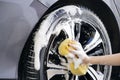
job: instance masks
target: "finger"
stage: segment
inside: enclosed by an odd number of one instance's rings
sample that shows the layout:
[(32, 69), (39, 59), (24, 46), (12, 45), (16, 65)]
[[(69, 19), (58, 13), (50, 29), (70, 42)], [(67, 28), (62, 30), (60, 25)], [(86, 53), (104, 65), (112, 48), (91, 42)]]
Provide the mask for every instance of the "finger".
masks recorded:
[(74, 50), (70, 49), (68, 49), (70, 53), (74, 54), (79, 55), (81, 56), (83, 53), (83, 51)]
[(65, 55), (65, 57), (72, 58), (72, 59), (76, 56), (74, 54), (70, 53), (67, 55)]
[(78, 51), (76, 50), (68, 49), (71, 54), (78, 54)]
[(72, 47), (76, 50), (83, 50), (83, 48), (81, 44), (79, 43), (75, 44), (70, 44), (68, 45)]
[(74, 50), (71, 50), (70, 53), (74, 55), (73, 59), (74, 57), (78, 59), (78, 58), (82, 58), (84, 54), (82, 54), (82, 52)]
[(74, 63), (74, 68), (77, 69), (82, 62), (82, 60), (80, 59), (73, 59)]
[(69, 44), (69, 47), (70, 45), (73, 49), (78, 50), (79, 49), (79, 45), (77, 44)]

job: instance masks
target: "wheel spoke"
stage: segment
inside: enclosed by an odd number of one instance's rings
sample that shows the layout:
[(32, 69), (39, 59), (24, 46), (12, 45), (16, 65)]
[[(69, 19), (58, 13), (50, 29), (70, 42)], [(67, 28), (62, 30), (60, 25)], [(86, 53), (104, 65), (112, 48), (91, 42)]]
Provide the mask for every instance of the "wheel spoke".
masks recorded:
[(76, 80), (78, 80), (78, 76), (76, 74), (75, 79)]
[(94, 68), (90, 67), (89, 66), (88, 73), (91, 77), (93, 80), (103, 80), (104, 75), (103, 74), (103, 73), (95, 71)]
[(53, 76), (57, 75), (61, 75), (64, 74), (62, 75), (68, 74), (68, 72), (66, 68), (64, 67), (52, 64), (48, 64), (48, 68), (47, 73), (48, 80), (50, 80)]
[(67, 68), (67, 64), (62, 65), (58, 65), (51, 63), (48, 62), (47, 65), (48, 68), (53, 69), (65, 70), (69, 70)]
[(103, 42), (101, 38), (99, 33), (97, 32), (99, 31), (96, 31), (94, 36), (91, 42), (86, 45), (84, 49), (86, 51), (84, 52), (89, 52), (90, 51), (96, 47), (101, 43)]
[(88, 54), (90, 56), (94, 56), (103, 55), (103, 49), (98, 49), (98, 50), (92, 53)]
[(75, 33), (76, 33), (75, 37), (76, 35), (75, 40), (78, 41), (79, 41), (81, 32), (81, 24), (79, 23), (75, 23)]
[[(74, 39), (78, 41), (79, 37), (80, 39), (81, 25), (81, 19), (72, 20), (70, 17), (67, 19), (62, 19), (59, 23), (58, 25), (57, 23), (57, 27), (55, 31), (53, 32), (58, 34), (60, 31), (60, 30), (64, 30), (68, 35), (68, 36), (70, 39)], [(66, 16), (68, 16), (67, 14)], [(75, 33), (76, 32), (78, 33)]]
[[(74, 39), (74, 31), (73, 30), (74, 26), (74, 22), (71, 20), (65, 20), (64, 22), (64, 20), (60, 22), (57, 26), (59, 28), (61, 29), (59, 30), (63, 30), (67, 33), (69, 38)], [(58, 29), (57, 28), (57, 30), (58, 30)]]
[(48, 69), (47, 72), (47, 76), (48, 80), (49, 80), (56, 75), (60, 75), (64, 74), (64, 75), (68, 73), (67, 71), (61, 70), (57, 69), (59, 70), (55, 69)]

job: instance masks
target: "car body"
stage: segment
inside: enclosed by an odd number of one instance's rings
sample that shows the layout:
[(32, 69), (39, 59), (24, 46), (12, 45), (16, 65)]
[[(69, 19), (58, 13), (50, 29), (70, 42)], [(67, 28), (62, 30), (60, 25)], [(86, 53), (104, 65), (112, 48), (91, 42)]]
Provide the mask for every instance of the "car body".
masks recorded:
[[(1, 35), (0, 44), (1, 45), (0, 50), (1, 50), (0, 55), (0, 78), (1, 80), (6, 79), (6, 80), (11, 79), (11, 80), (15, 79), (15, 80), (19, 78), (21, 80), (26, 80), (21, 78), (20, 78), (22, 73), (20, 73), (21, 68), (19, 68), (21, 59), (22, 59), (21, 56), (24, 52), (24, 47), (29, 40), (28, 38), (31, 32), (35, 30), (33, 29), (36, 23), (38, 24), (41, 21), (42, 17), (41, 19), (42, 15), (44, 17), (47, 13), (51, 13), (52, 11), (49, 12), (49, 9), (54, 8), (54, 7), (57, 1), (57, 4), (61, 2), (61, 3), (65, 1), (61, 0), (58, 1), (54, 0), (51, 2), (50, 2), (47, 0), (38, 0), (40, 1), (34, 0), (27, 1), (27, 0), (20, 1), (10, 0), (12, 1), (6, 0), (1, 0), (0, 3), (1, 4), (0, 11), (1, 14), (0, 15), (1, 18), (0, 23), (1, 28), (0, 31)], [(103, 9), (103, 11), (106, 11), (102, 8), (104, 8), (105, 5), (109, 11), (110, 9), (110, 14), (114, 17), (116, 21), (115, 22), (117, 26), (115, 27), (117, 28), (113, 28), (116, 33), (111, 33), (111, 37), (117, 39), (117, 43), (113, 40), (112, 44), (115, 46), (112, 46), (112, 53), (116, 53), (120, 52), (120, 45), (118, 40), (120, 39), (120, 33), (119, 35), (120, 29), (120, 7), (119, 5), (120, 1), (116, 0), (100, 0), (99, 3), (100, 3), (99, 6), (101, 6), (102, 7), (98, 9)], [(119, 67), (113, 67), (112, 72), (112, 78), (109, 80), (118, 80), (120, 79), (119, 74), (120, 76), (119, 69), (120, 71)], [(95, 5), (99, 5), (98, 4), (94, 4), (95, 1), (96, 0), (91, 0), (91, 4), (92, 3)], [(109, 29), (108, 33), (112, 32)], [(37, 20), (41, 17), (40, 21)], [(71, 0), (67, 1), (71, 3)], [(87, 2), (89, 0), (86, 0), (86, 4)], [(106, 14), (103, 15), (107, 16)], [(114, 27), (113, 25), (112, 27)], [(95, 80), (97, 80), (96, 78)], [(54, 9), (53, 10), (54, 12)], [(99, 14), (99, 11), (98, 12)], [(116, 48), (117, 47), (119, 48)], [(19, 76), (18, 74), (19, 73)]]

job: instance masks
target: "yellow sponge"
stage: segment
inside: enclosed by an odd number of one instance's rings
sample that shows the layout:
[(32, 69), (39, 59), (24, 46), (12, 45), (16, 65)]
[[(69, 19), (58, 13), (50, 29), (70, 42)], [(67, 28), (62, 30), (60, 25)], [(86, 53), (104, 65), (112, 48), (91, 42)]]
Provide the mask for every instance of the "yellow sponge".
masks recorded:
[(74, 63), (72, 63), (74, 62), (70, 63), (70, 69), (71, 73), (75, 75), (80, 75), (78, 76), (83, 75), (85, 75), (86, 74), (88, 69), (88, 65), (83, 64), (79, 65), (79, 66), (76, 70), (74, 67)]
[(68, 43), (72, 43), (75, 44), (76, 42), (70, 39), (66, 39), (62, 42), (60, 43), (62, 44), (60, 44), (58, 49), (60, 54), (60, 55), (64, 56), (69, 54), (68, 48), (69, 49), (74, 49), (68, 45), (70, 44)]
[[(66, 39), (62, 42), (61, 43), (59, 46), (58, 51), (59, 49), (59, 54), (63, 56), (70, 54), (69, 53), (68, 49), (75, 49), (71, 47), (67, 44), (71, 43), (74, 44), (77, 42), (75, 41), (70, 39)], [(88, 69), (88, 65), (82, 64), (76, 69), (74, 67), (74, 63), (72, 61), (69, 65), (69, 68), (72, 74), (77, 75), (85, 75)]]

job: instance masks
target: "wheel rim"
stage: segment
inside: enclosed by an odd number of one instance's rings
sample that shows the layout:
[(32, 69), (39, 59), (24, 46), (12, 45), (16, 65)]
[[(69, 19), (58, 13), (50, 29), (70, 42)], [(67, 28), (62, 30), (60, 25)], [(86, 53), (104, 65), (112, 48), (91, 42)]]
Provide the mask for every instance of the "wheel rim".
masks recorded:
[[(95, 16), (94, 16), (98, 22), (97, 22), (93, 19), (87, 17), (87, 16), (92, 17), (89, 15), (85, 13), (88, 12), (89, 14), (89, 10), (85, 10), (84, 12), (84, 8), (80, 8), (72, 5), (71, 6), (67, 6), (59, 9), (53, 12), (45, 19), (41, 25), (41, 30), (38, 31), (38, 34), (44, 34), (41, 36), (45, 36), (47, 38), (43, 38), (47, 41), (45, 45), (47, 46), (46, 52), (43, 54), (46, 54), (46, 56), (44, 56), (43, 69), (45, 70), (43, 70), (46, 76), (45, 76), (47, 80), (57, 80), (55, 79), (62, 80), (100, 80), (98, 79), (105, 80), (109, 80), (111, 71), (111, 67), (110, 66), (92, 65), (90, 66), (86, 75), (82, 76), (73, 75), (68, 69), (68, 62), (66, 58), (60, 55), (59, 56), (58, 48), (59, 44), (65, 39), (68, 38), (73, 39), (79, 41), (82, 45), (84, 50), (87, 54), (92, 56), (105, 55), (108, 53), (111, 53), (111, 48), (107, 33), (103, 31), (105, 29), (101, 29), (101, 26), (104, 26), (100, 20)], [(50, 23), (46, 25), (49, 26), (48, 29), (43, 28), (44, 27), (45, 27), (47, 22), (49, 22)], [(42, 28), (46, 32), (45, 34), (41, 33)], [(96, 24), (98, 23), (99, 21), (101, 25)], [(73, 11), (69, 10), (72, 8)], [(61, 14), (58, 14), (59, 13)], [(40, 38), (40, 35), (39, 36)]]

